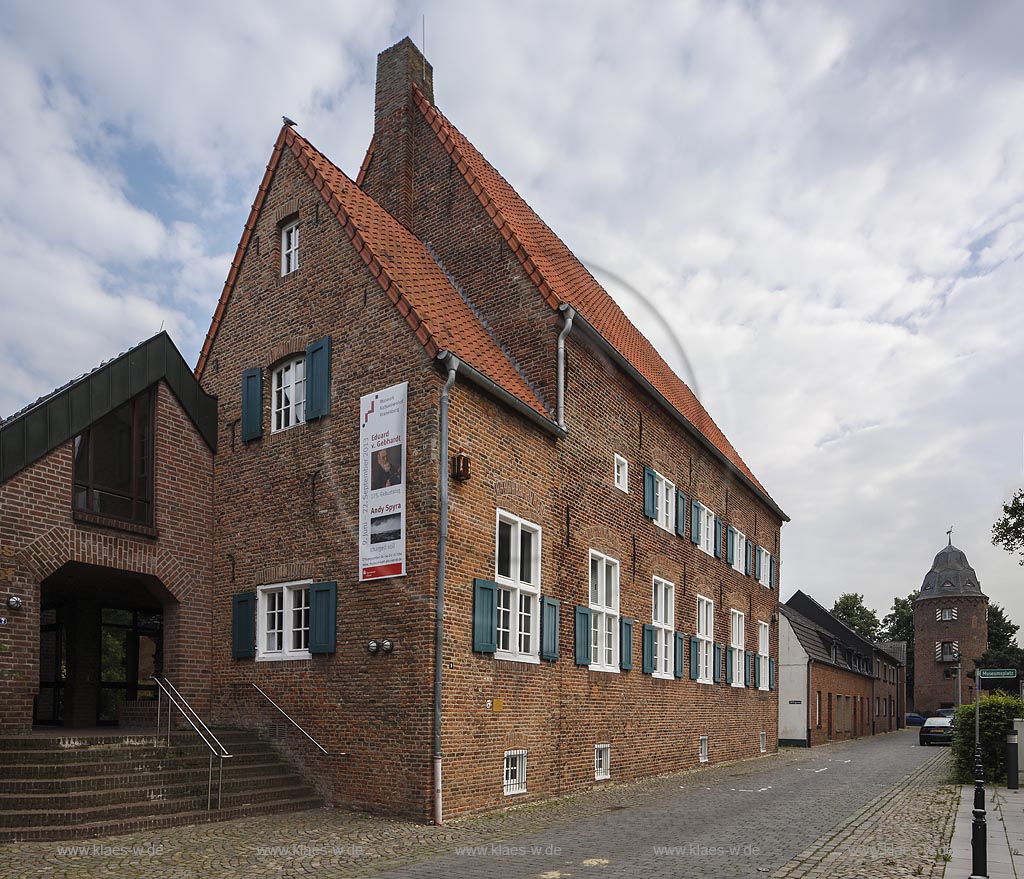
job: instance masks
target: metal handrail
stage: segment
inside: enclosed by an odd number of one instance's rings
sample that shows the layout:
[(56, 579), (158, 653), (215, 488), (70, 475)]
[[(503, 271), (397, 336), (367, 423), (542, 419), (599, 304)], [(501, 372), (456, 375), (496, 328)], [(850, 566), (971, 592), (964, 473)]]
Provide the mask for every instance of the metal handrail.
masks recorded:
[(208, 791), (208, 811), (212, 808), (213, 757), (219, 758), (218, 788), (218, 811), (221, 807), (223, 779), (223, 760), (232, 756), (202, 720), (198, 714), (170, 681), (153, 675), (152, 679), (158, 686), (158, 701), (156, 739), (161, 738), (161, 721), (162, 697), (166, 695), (169, 705), (167, 712), (167, 746), (171, 744), (171, 727), (172, 707), (178, 710), (209, 750)]
[(345, 756), (345, 754), (337, 753), (332, 755), (305, 730), (254, 682), (250, 682), (253, 688), (257, 690), (267, 701), (326, 756)]

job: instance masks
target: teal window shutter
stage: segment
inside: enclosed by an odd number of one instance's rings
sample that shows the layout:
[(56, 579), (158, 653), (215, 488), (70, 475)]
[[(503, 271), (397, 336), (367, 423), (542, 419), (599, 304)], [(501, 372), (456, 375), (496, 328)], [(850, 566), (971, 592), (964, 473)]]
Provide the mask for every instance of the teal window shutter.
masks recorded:
[(591, 661), (590, 651), (591, 639), (591, 615), (589, 607), (576, 606), (575, 611), (575, 661), (577, 665), (589, 665)]
[(310, 421), (324, 416), (330, 413), (331, 391), (331, 336), (326, 336), (307, 346), (306, 352), (306, 387), (305, 420)]
[(473, 651), (483, 653), (494, 653), (496, 649), (497, 619), (497, 597), (498, 585), (493, 582), (475, 578), (474, 584), (473, 631)]
[(749, 576), (752, 571), (752, 544), (748, 539), (745, 543), (745, 566), (744, 570), (746, 575)]
[(726, 552), (726, 560), (728, 564), (733, 565), (735, 562), (735, 530), (732, 526), (728, 526), (727, 529)]
[(336, 649), (336, 628), (337, 584), (333, 581), (327, 582), (313, 583), (310, 588), (310, 614), (309, 649), (311, 654), (333, 654)]
[(654, 670), (654, 651), (655, 627), (651, 624), (645, 624), (643, 628), (642, 663), (642, 671), (646, 674), (651, 674)]
[(769, 587), (774, 589), (775, 585), (775, 560), (773, 556), (769, 556)]
[(262, 416), (262, 397), (263, 371), (259, 368), (244, 370), (242, 381), (242, 398), (241, 441), (246, 442), (259, 438), (263, 433)]
[(684, 674), (685, 638), (682, 633), (674, 632), (674, 677), (678, 678), (682, 678)]
[(752, 670), (753, 660), (751, 651), (745, 651), (745, 685), (749, 687), (752, 683), (753, 678), (753, 674)]
[(689, 678), (695, 680), (698, 678), (699, 666), (698, 652), (699, 648), (698, 640), (691, 635), (689, 639), (690, 649), (690, 657)]
[(699, 515), (700, 503), (695, 499), (691, 500), (690, 527), (690, 538), (692, 543), (699, 544), (700, 540), (699, 524), (700, 513)]
[(634, 620), (624, 617), (620, 619), (620, 668), (623, 670), (632, 670), (632, 635)]
[(725, 681), (728, 685), (733, 683), (734, 648), (731, 646), (726, 647), (725, 664)]
[(656, 476), (655, 471), (648, 467), (644, 467), (644, 515), (648, 518), (655, 519), (655, 504)]
[(759, 546), (754, 549), (754, 575), (755, 579), (760, 580), (761, 576), (762, 556), (761, 548)]
[(775, 690), (775, 659), (769, 659), (769, 690)]
[(682, 492), (677, 491), (676, 516), (676, 533), (681, 537), (686, 537), (686, 532), (685, 526), (687, 498)]
[(714, 519), (714, 526), (715, 530), (714, 537), (714, 553), (715, 557), (721, 559), (722, 557), (722, 521), (717, 515)]
[(540, 656), (542, 660), (556, 661), (558, 657), (558, 638), (560, 602), (547, 596), (541, 596), (541, 641)]
[(722, 678), (722, 648), (720, 644), (715, 643), (713, 653), (714, 658), (713, 671), (713, 681), (718, 684)]
[(255, 592), (249, 592), (232, 595), (232, 655), (233, 659), (251, 658), (255, 656)]
[(754, 686), (759, 688), (761, 684), (761, 668), (760, 655), (754, 658)]

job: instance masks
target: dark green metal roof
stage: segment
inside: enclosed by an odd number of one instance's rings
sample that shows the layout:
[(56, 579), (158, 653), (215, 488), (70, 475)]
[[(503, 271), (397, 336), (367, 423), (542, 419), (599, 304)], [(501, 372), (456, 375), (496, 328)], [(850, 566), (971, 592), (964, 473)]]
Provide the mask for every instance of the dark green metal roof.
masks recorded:
[(161, 379), (165, 380), (211, 450), (216, 452), (217, 434), (217, 399), (202, 390), (192, 371), (166, 332), (160, 333), (36, 401), (0, 424), (0, 482), (5, 481), (81, 432), (89, 426)]

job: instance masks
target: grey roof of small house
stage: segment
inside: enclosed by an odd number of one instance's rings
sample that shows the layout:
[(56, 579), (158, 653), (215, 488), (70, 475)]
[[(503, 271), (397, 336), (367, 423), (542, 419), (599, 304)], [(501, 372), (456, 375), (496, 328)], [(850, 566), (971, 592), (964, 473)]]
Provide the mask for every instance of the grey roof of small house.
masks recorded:
[(37, 400), (0, 423), (0, 484), (81, 432), (90, 425), (161, 379), (166, 382), (209, 447), (216, 452), (217, 434), (217, 399), (203, 391), (191, 370), (167, 333), (163, 331)]
[[(779, 604), (779, 611), (789, 622), (799, 642), (807, 654), (813, 661), (858, 674), (864, 674), (867, 672), (858, 672), (850, 666), (847, 660), (847, 645), (838, 637), (786, 604)], [(836, 660), (832, 660), (832, 647), (834, 643), (837, 647)]]
[(925, 576), (917, 601), (954, 596), (983, 596), (978, 576), (963, 551), (949, 543), (936, 555), (931, 568)]
[(907, 663), (907, 641), (885, 641), (883, 642), (877, 642), (875, 646), (880, 650), (886, 653), (900, 664), (905, 666)]
[(832, 634), (848, 647), (856, 650), (866, 657), (870, 657), (874, 648), (873, 644), (858, 633), (807, 594), (798, 589), (789, 599), (786, 604), (809, 618), (816, 624)]

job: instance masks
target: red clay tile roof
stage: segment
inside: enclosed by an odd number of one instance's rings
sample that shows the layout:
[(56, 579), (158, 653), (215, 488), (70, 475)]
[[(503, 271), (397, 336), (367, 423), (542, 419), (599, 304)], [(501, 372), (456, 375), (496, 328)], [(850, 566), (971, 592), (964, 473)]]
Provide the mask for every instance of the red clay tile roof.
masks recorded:
[(284, 149), (290, 149), (342, 226), (356, 250), (431, 357), (448, 350), (547, 419), (551, 417), (533, 391), (427, 251), (426, 246), (292, 128), (285, 126), (281, 131), (241, 241), (196, 368), (196, 375), (201, 375), (237, 274), (237, 269), (274, 170)]
[(414, 99), (421, 112), (497, 227), (552, 308), (566, 302), (575, 309), (682, 415), (742, 474), (771, 501), (767, 492), (685, 382), (675, 374), (654, 347), (632, 323), (612, 298), (568, 248), (470, 142), (430, 102), (414, 84)]

